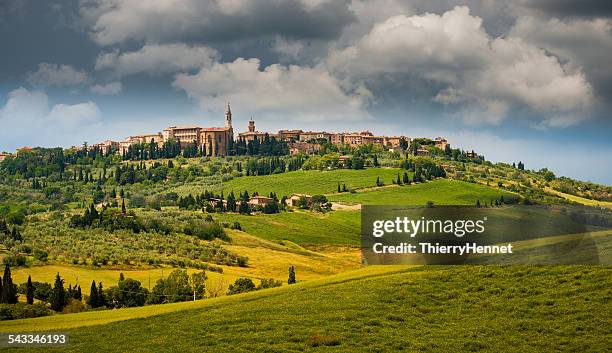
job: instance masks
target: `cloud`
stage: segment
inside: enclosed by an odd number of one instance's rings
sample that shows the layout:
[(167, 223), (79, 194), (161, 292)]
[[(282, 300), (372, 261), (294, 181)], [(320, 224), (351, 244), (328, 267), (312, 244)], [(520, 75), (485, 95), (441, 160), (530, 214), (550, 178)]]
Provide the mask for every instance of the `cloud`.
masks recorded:
[(95, 66), (96, 70), (112, 70), (117, 76), (122, 76), (142, 73), (146, 73), (154, 75), (188, 70), (211, 65), (219, 56), (216, 50), (203, 46), (190, 46), (182, 44), (148, 44), (144, 46), (138, 51), (126, 52), (121, 53), (117, 50), (110, 52), (101, 53), (97, 58)]
[(87, 127), (98, 122), (102, 116), (97, 105), (91, 101), (72, 105), (64, 104), (57, 104), (49, 108), (49, 98), (43, 91), (31, 90), (21, 87), (10, 92), (4, 106), (0, 108), (0, 122), (4, 128), (0, 132), (0, 140), (8, 140), (20, 138), (31, 140), (32, 133), (41, 139), (45, 137), (55, 139), (73, 133), (83, 127)]
[(554, 18), (547, 20), (530, 16), (525, 16), (518, 19), (510, 32), (511, 36), (520, 38), (526, 42), (552, 53), (566, 62), (565, 67), (575, 70), (584, 71), (589, 82), (594, 86), (596, 95), (608, 102), (608, 107), (612, 98), (612, 67), (609, 63), (609, 58), (612, 53), (612, 20), (606, 19), (570, 19), (562, 20)]
[(112, 82), (105, 84), (97, 84), (90, 87), (90, 91), (97, 94), (102, 95), (115, 95), (119, 94), (122, 90), (122, 86), (121, 82), (117, 81), (116, 82)]
[(78, 71), (69, 65), (62, 65), (47, 63), (40, 63), (36, 72), (28, 72), (26, 75), (27, 82), (36, 87), (57, 86), (68, 86), (81, 84), (87, 80), (87, 74), (83, 71)]
[(98, 107), (93, 101), (87, 101), (89, 102), (74, 104), (75, 105), (55, 104), (46, 117), (46, 120), (51, 124), (58, 124), (65, 128), (75, 128), (80, 126), (87, 125), (97, 122), (100, 118), (101, 115)]
[[(351, 46), (331, 52), (327, 65), (335, 74), (355, 80), (374, 81), (393, 75), (397, 77), (404, 75), (420, 78), (423, 85), (435, 84), (442, 87), (432, 100), (440, 104), (456, 105), (456, 109), (469, 122), (498, 123), (507, 117), (511, 111), (525, 109), (544, 117), (550, 126), (567, 126), (578, 122), (585, 116), (584, 112), (590, 108), (592, 97), (592, 89), (582, 72), (578, 69), (566, 70), (556, 57), (537, 47), (515, 37), (501, 37), (493, 38), (483, 29), (481, 18), (470, 15), (468, 7), (456, 7), (440, 15), (428, 13), (416, 16), (395, 16), (377, 24), (370, 31)], [(559, 122), (555, 122), (556, 117), (561, 117)]]
[(173, 82), (173, 86), (186, 92), (188, 96), (197, 100), (204, 109), (213, 109), (230, 100), (233, 106), (242, 107), (248, 111), (268, 117), (287, 119), (326, 121), (327, 120), (353, 120), (368, 117), (364, 110), (371, 94), (362, 87), (346, 86), (323, 69), (304, 67), (294, 65), (286, 66), (276, 64), (261, 68), (259, 59), (238, 59), (229, 63), (218, 63), (210, 67), (204, 67), (196, 74), (178, 74)]
[(529, 0), (524, 3), (525, 6), (542, 12), (547, 15), (552, 15), (558, 17), (567, 17), (571, 18), (582, 17), (595, 18), (612, 17), (612, 3), (608, 1), (594, 0), (584, 0), (580, 1), (566, 0)]
[(81, 16), (84, 22), (90, 26), (92, 38), (100, 45), (109, 45), (123, 43), (131, 40), (144, 41), (148, 43), (164, 43), (180, 41), (199, 42), (216, 42), (267, 36), (281, 35), (290, 38), (305, 38), (312, 39), (337, 37), (345, 25), (354, 19), (346, 1), (315, 1), (239, 0), (187, 0), (162, 0), (152, 3), (135, 0), (90, 0), (83, 3), (81, 7)]

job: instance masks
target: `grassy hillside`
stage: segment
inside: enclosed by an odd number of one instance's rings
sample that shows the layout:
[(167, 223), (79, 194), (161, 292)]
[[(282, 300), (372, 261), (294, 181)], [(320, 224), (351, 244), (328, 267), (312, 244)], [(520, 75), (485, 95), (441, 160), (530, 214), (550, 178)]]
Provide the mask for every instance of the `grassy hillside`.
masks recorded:
[(171, 349), (175, 351), (219, 351), (248, 352), (332, 350), (346, 352), (442, 351), (465, 352), (482, 350), (493, 351), (604, 351), (609, 347), (606, 338), (610, 324), (610, 287), (612, 283), (612, 269), (604, 267), (451, 266), (439, 267), (373, 267), (323, 280), (230, 297), (163, 306), (164, 315), (111, 323), (99, 326), (79, 326), (112, 321), (108, 316), (114, 315), (122, 320), (132, 317), (146, 317), (155, 307), (67, 315), (0, 323), (0, 331), (49, 330), (69, 329), (70, 345), (61, 351), (154, 351)]
[(488, 203), (492, 200), (499, 200), (502, 195), (507, 199), (517, 197), (517, 195), (504, 191), (481, 185), (454, 180), (444, 179), (441, 179), (430, 182), (400, 186), (392, 186), (374, 189), (356, 193), (345, 193), (330, 195), (329, 199), (337, 202), (382, 205), (425, 205), (428, 201), (432, 201), (436, 204), (443, 205), (474, 205), (477, 200)]
[(247, 190), (251, 193), (255, 190), (261, 194), (268, 194), (275, 191), (279, 196), (294, 193), (317, 194), (328, 194), (337, 192), (337, 184), (346, 184), (347, 188), (351, 188), (355, 189), (376, 186), (377, 176), (382, 181), (389, 184), (396, 178), (398, 171), (402, 176), (405, 170), (386, 168), (369, 168), (364, 170), (351, 170), (343, 169), (327, 171), (318, 171), (314, 170), (304, 171), (303, 170), (274, 175), (260, 176), (239, 177), (224, 183), (223, 187), (226, 193), (232, 191), (238, 193)]
[(295, 212), (282, 212), (278, 214), (262, 215), (216, 214), (215, 219), (224, 222), (230, 222), (237, 221), (241, 224), (243, 231), (261, 238), (269, 240), (287, 240), (300, 244), (345, 244), (358, 245), (360, 230), (359, 211), (335, 212), (324, 214), (297, 211)]
[[(226, 246), (230, 251), (249, 257), (248, 267), (220, 266), (223, 270), (223, 274), (207, 271), (209, 285), (218, 281), (223, 281), (225, 287), (240, 277), (246, 276), (254, 279), (273, 278), (286, 281), (288, 266), (294, 266), (299, 274), (299, 280), (312, 280), (361, 267), (359, 248), (342, 246), (327, 246), (313, 251), (305, 249), (294, 243), (287, 241), (280, 243), (268, 241), (243, 232), (231, 230), (232, 243)], [(66, 284), (80, 284), (87, 294), (92, 280), (98, 282), (102, 281), (105, 287), (117, 284), (120, 272), (126, 277), (140, 281), (145, 288), (153, 287), (158, 279), (168, 275), (174, 269), (166, 266), (153, 268), (135, 268), (128, 266), (110, 266), (102, 267), (67, 265), (58, 262), (48, 265), (16, 268), (12, 270), (13, 278), (16, 283), (24, 283), (31, 274), (33, 281), (53, 283), (56, 274), (60, 273)], [(188, 273), (201, 271), (196, 269), (187, 269)]]

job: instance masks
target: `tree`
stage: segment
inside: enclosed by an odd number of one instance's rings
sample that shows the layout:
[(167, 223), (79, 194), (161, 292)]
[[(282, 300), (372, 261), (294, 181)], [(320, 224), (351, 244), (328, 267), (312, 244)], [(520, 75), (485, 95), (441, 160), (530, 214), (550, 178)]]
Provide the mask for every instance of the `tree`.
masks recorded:
[(373, 166), (375, 167), (379, 167), (380, 165), (378, 161), (378, 159), (376, 154), (374, 154), (373, 159)]
[(403, 183), (406, 184), (410, 184), (410, 180), (407, 172), (404, 172), (403, 177)]
[(91, 308), (96, 308), (100, 306), (99, 303), (99, 297), (97, 287), (94, 279), (91, 285), (89, 298), (88, 299), (87, 304), (89, 304)]
[(15, 284), (13, 284), (9, 263), (5, 264), (5, 268), (2, 280), (1, 303), (13, 304), (17, 303), (17, 288)]
[(192, 288), (194, 295), (194, 299), (203, 299), (205, 295), (206, 287), (205, 283), (207, 278), (205, 271), (202, 271), (198, 273), (192, 273), (190, 277), (190, 284)]
[(57, 273), (54, 285), (53, 292), (51, 300), (51, 307), (54, 311), (58, 312), (62, 311), (66, 304), (66, 298), (64, 286), (64, 280), (60, 277), (59, 273)]
[(119, 276), (119, 282), (124, 281), (125, 279), (124, 274), (121, 272)]
[(249, 278), (241, 277), (243, 278), (239, 278), (234, 282), (235, 283), (230, 285), (228, 290), (227, 295), (229, 295), (248, 292), (256, 289), (256, 287), (253, 281)]
[(28, 279), (26, 287), (26, 302), (31, 305), (33, 304), (34, 296), (34, 288), (32, 283), (31, 276), (29, 276)]
[(288, 279), (288, 284), (294, 284), (296, 283), (296, 279), (295, 270), (294, 266), (290, 266), (288, 272), (289, 272)]
[[(125, 200), (126, 199), (122, 198), (121, 211), (121, 212), (124, 216), (126, 213)], [(120, 191), (123, 193), (123, 190)]]
[(118, 283), (118, 286), (107, 288), (108, 299), (107, 300), (109, 305), (114, 308), (143, 306), (145, 303), (149, 294), (148, 290), (142, 287), (140, 282), (130, 278), (128, 278)]
[(338, 183), (337, 188), (337, 192), (340, 193), (341, 193), (341, 188), (340, 183)]
[(98, 307), (106, 306), (107, 305), (107, 301), (106, 296), (103, 290), (103, 286), (102, 282), (99, 282), (98, 285), (98, 291), (97, 289), (98, 297)]
[(476, 205), (477, 208), (480, 208), (481, 206), (480, 200), (477, 200)]

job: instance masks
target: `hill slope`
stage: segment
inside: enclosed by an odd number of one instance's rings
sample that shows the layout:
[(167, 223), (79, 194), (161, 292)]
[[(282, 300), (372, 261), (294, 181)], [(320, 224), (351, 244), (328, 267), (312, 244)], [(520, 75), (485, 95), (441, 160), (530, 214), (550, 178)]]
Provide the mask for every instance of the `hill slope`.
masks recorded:
[[(612, 283), (611, 269), (604, 267), (538, 267), (510, 266), (504, 267), (449, 266), (448, 267), (373, 267), (317, 281), (255, 293), (199, 302), (180, 304), (192, 309), (144, 319), (137, 319), (69, 330), (70, 342), (67, 351), (153, 351), (162, 350), (185, 351), (230, 351), (234, 352), (271, 351), (315, 351), (327, 344), (329, 350), (349, 352), (359, 351), (368, 352), (435, 350), (440, 351), (546, 351), (558, 349), (570, 351), (603, 351), (607, 349), (606, 337), (610, 323), (610, 287)], [(38, 329), (48, 329), (53, 319), (73, 324), (79, 321), (79, 315), (94, 315), (98, 313), (88, 313), (37, 319)], [(28, 321), (0, 324), (1, 331), (21, 330)], [(29, 328), (36, 327), (29, 321)]]

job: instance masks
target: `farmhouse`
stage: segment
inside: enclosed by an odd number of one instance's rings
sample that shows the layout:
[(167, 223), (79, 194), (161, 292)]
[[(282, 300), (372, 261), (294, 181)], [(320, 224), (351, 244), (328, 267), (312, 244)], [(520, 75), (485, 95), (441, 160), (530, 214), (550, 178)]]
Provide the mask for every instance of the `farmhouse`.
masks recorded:
[(267, 204), (271, 204), (275, 201), (271, 198), (262, 196), (254, 196), (249, 199), (248, 204), (254, 206), (262, 206)]
[(304, 194), (300, 194), (294, 193), (287, 199), (289, 206), (296, 207), (297, 207), (300, 199), (304, 199), (309, 206), (312, 202), (312, 196)]

